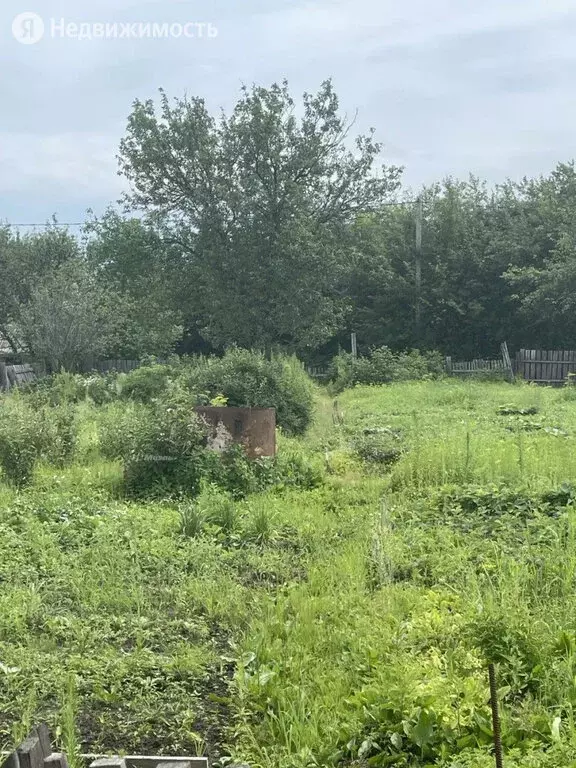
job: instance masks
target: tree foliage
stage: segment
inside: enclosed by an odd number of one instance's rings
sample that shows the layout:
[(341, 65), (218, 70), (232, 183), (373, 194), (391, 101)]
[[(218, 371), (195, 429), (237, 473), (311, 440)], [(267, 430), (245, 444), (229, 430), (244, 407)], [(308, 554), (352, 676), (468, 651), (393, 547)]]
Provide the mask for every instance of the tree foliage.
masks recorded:
[(27, 346), (35, 357), (45, 361), (52, 371), (76, 369), (84, 360), (100, 356), (111, 342), (115, 316), (112, 312), (114, 297), (94, 280), (93, 276), (79, 262), (71, 262), (61, 266), (45, 278), (41, 284), (33, 288), (30, 299), (20, 312), (20, 329)]
[[(417, 296), (414, 193), (400, 192), (401, 169), (378, 165), (381, 147), (372, 135), (354, 137), (354, 122), (343, 115), (330, 80), (315, 93), (294, 101), (286, 84), (244, 88), (230, 114), (212, 115), (201, 98), (161, 99), (134, 103), (119, 156), (120, 169), (132, 188), (126, 202), (139, 213), (128, 218), (113, 208), (87, 226), (82, 243), (54, 223), (43, 232), (19, 235), (7, 227), (0, 228), (0, 332), (16, 349), (23, 340), (31, 351), (61, 365), (77, 365), (80, 354), (134, 357), (183, 352), (222, 352), (229, 347), (294, 351), (311, 362), (333, 357), (341, 347), (348, 349), (350, 331), (356, 332), (361, 353), (387, 345), (392, 351), (437, 349), (460, 358), (495, 354), (502, 340), (511, 347), (572, 347), (575, 333), (576, 239), (576, 170), (573, 162), (560, 164), (547, 176), (490, 186), (479, 178), (445, 179), (420, 190), (424, 213), (420, 292)], [(421, 327), (415, 327), (415, 306), (421, 306)]]
[(47, 275), (79, 254), (79, 243), (66, 229), (53, 224), (44, 231), (21, 235), (6, 226), (0, 228), (0, 332), (13, 347), (15, 352), (19, 349), (19, 341), (14, 324), (17, 320), (21, 306), (29, 301), (34, 290)]
[(202, 335), (220, 347), (235, 343), (241, 346), (265, 348), (276, 344), (302, 348), (322, 343), (341, 327), (349, 302), (336, 289), (347, 264), (347, 232), (357, 215), (379, 209), (383, 201), (398, 187), (399, 169), (393, 167), (373, 172), (380, 148), (371, 135), (357, 138), (352, 152), (347, 139), (352, 126), (339, 113), (338, 98), (328, 80), (316, 95), (304, 94), (300, 119), (286, 83), (268, 88), (245, 88), (231, 115), (212, 118), (202, 98), (171, 100), (162, 92), (159, 112), (152, 101), (136, 102), (129, 120), (127, 135), (121, 144), (120, 165), (133, 190), (131, 204), (162, 219), (172, 241), (180, 246), (191, 298), (199, 304)]

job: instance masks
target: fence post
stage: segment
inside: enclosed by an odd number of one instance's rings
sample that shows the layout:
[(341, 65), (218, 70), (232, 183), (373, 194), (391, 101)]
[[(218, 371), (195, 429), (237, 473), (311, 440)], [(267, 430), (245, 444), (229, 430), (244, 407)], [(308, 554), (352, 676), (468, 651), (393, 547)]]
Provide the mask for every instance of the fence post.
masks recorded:
[(354, 333), (351, 333), (351, 346), (352, 358), (355, 360), (357, 357), (357, 340), (356, 333), (352, 332)]
[(0, 361), (0, 391), (7, 391), (9, 388), (9, 380), (8, 380), (6, 364), (4, 361)]
[(445, 359), (445, 365), (448, 375), (452, 375), (452, 360), (451, 356), (446, 356)]
[(520, 373), (521, 378), (526, 379), (525, 360), (525, 350), (520, 348), (517, 358), (517, 373)]
[(515, 378), (511, 360), (510, 357), (508, 348), (506, 340), (501, 345), (501, 352), (505, 368), (508, 370), (509, 378), (511, 383), (515, 382)]

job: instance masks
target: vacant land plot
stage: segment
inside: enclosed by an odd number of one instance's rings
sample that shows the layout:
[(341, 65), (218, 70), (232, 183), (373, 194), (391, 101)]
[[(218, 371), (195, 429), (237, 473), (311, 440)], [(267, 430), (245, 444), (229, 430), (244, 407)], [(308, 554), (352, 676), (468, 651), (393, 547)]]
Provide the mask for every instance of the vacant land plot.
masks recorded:
[(304, 439), (281, 438), (281, 447), (322, 468), (323, 481), (307, 491), (287, 486), (234, 501), (215, 488), (205, 488), (198, 500), (128, 501), (119, 493), (122, 467), (99, 456), (98, 409), (88, 403), (76, 406), (84, 428), (73, 465), (64, 468), (37, 466), (32, 486), (20, 492), (0, 484), (0, 746), (8, 748), (40, 717), (49, 720), (72, 759), (80, 752), (208, 753), (216, 760), (231, 755), (254, 766), (285, 768), (334, 765), (492, 767), (487, 662), (497, 663), (507, 766), (567, 768), (576, 764), (576, 532), (573, 506), (576, 495), (576, 390), (449, 381), (357, 388), (340, 395), (336, 409), (328, 396), (318, 394), (316, 422)]

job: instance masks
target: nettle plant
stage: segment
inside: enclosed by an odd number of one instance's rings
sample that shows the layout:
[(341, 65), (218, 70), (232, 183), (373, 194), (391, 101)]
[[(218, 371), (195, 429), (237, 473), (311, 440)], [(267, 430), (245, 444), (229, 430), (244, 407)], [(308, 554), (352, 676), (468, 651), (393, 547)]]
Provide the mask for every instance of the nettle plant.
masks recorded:
[(69, 407), (35, 409), (16, 393), (3, 401), (0, 410), (0, 464), (4, 478), (11, 484), (20, 487), (30, 482), (36, 462), (42, 457), (60, 466), (64, 465), (71, 457), (75, 447), (77, 430), (74, 411)]
[(132, 433), (126, 447), (128, 453), (124, 455), (124, 475), (126, 491), (132, 495), (145, 495), (152, 492), (161, 494), (183, 492), (192, 495), (196, 493), (205, 474), (209, 453), (206, 449), (206, 428), (190, 406), (178, 403), (159, 402), (152, 407), (139, 411), (139, 417), (134, 420)]

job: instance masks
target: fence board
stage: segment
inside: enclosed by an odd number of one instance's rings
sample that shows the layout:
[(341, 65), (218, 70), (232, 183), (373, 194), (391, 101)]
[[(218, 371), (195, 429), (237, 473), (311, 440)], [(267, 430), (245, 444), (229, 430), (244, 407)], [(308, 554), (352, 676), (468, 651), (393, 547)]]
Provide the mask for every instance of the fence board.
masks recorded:
[(330, 375), (330, 370), (328, 366), (307, 366), (306, 370), (309, 376), (320, 379), (328, 378)]
[(471, 361), (454, 361), (450, 360), (449, 367), (447, 363), (447, 369), (449, 373), (460, 374), (472, 374), (481, 371), (506, 371), (507, 367), (502, 360), (496, 359), (485, 360), (483, 359), (475, 359)]
[[(9, 365), (3, 364), (0, 374), (0, 390), (7, 390), (13, 387), (32, 382), (47, 375), (46, 367), (43, 363), (31, 362), (30, 363)], [(82, 368), (83, 373), (97, 372), (102, 374), (114, 371), (125, 373), (136, 369), (141, 365), (140, 361), (134, 360), (115, 359), (111, 360), (97, 361), (93, 360), (86, 363)]]
[(516, 367), (520, 377), (530, 382), (559, 385), (565, 383), (569, 373), (576, 373), (576, 350), (526, 350), (522, 349), (518, 352)]

